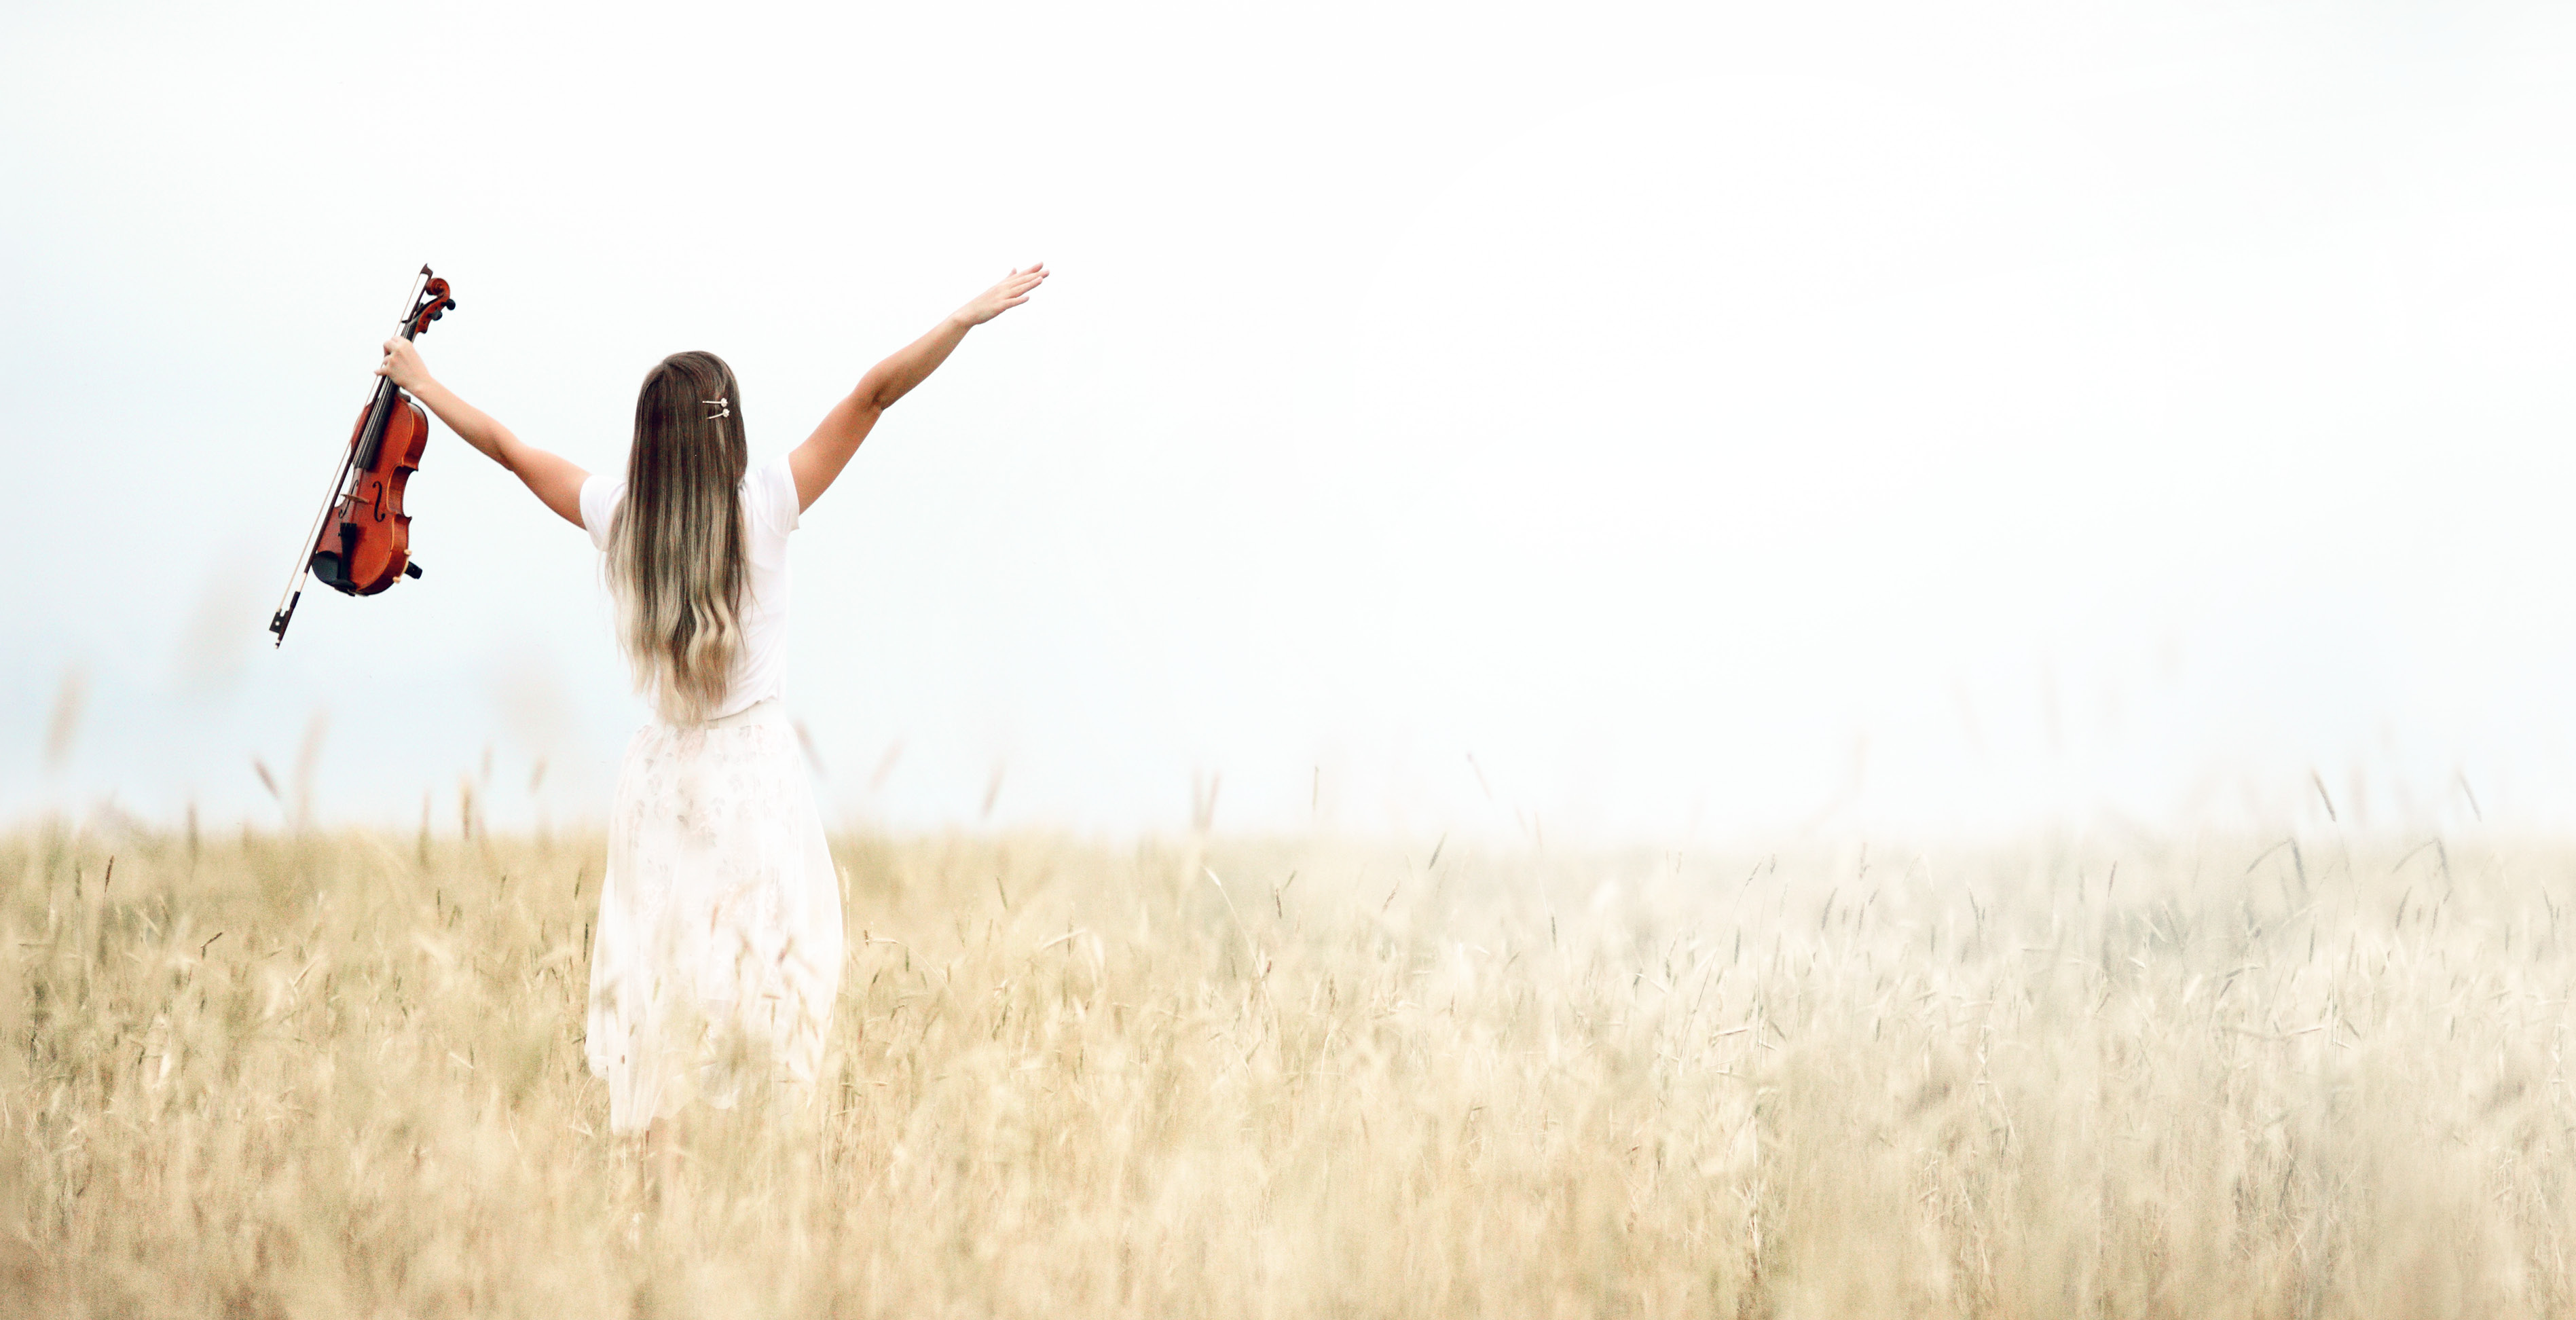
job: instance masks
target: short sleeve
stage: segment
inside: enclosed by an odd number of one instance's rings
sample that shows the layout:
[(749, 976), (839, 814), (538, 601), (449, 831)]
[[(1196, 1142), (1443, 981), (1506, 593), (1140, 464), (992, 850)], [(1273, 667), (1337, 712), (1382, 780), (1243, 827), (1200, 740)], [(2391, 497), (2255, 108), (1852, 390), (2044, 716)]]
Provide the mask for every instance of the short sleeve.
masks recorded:
[(800, 520), (800, 503), (788, 454), (782, 453), (762, 465), (752, 474), (749, 493), (761, 519), (781, 534), (796, 529)]
[(595, 473), (585, 479), (579, 493), (579, 505), (583, 523), (597, 548), (605, 552), (616, 508), (624, 492), (626, 483), (623, 478)]

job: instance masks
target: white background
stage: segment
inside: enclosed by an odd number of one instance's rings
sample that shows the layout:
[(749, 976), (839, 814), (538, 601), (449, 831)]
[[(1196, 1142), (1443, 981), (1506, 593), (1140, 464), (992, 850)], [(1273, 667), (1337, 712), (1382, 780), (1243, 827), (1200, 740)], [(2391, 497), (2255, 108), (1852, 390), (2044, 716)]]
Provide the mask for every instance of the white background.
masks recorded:
[(1044, 258), (1060, 273), (897, 408), (800, 531), (790, 684), (836, 818), (1153, 830), (1187, 823), (1193, 774), (1222, 774), (1219, 826), (1707, 841), (1757, 831), (2263, 825), (2323, 809), (2408, 829), (2489, 821), (2576, 827), (2565, 369), (2576, 313), (2576, 18), (2534, 5), (2158, 4), (679, 7), (13, 5), (0, 22), (0, 678), (0, 816), (69, 808), (231, 820), (452, 818), (465, 779), (499, 820), (595, 818), (634, 722), (585, 539), (442, 429), (409, 490), (424, 580), (362, 602), (311, 593), (283, 652), (263, 632), (412, 269), (433, 262), (462, 303), (422, 344), (436, 372), (528, 438), (596, 469), (622, 462), (636, 383), (663, 353), (707, 347), (738, 369), (756, 457), (791, 445), (865, 368), (1016, 263)]

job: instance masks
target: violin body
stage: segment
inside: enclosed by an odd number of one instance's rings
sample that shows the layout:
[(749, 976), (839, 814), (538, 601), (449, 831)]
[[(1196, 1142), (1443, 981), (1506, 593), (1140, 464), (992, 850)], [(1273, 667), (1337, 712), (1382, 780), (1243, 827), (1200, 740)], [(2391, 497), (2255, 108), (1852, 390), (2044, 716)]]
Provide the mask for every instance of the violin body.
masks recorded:
[(403, 499), (408, 476), (418, 468), (428, 435), (428, 415), (419, 403), (396, 390), (372, 455), (366, 454), (368, 425), (378, 408), (374, 403), (360, 413), (351, 440), (352, 449), (371, 461), (355, 466), (350, 489), (338, 498), (309, 559), (314, 576), (345, 594), (365, 596), (382, 592), (400, 577), (421, 575), (409, 560), (409, 515), (403, 511)]

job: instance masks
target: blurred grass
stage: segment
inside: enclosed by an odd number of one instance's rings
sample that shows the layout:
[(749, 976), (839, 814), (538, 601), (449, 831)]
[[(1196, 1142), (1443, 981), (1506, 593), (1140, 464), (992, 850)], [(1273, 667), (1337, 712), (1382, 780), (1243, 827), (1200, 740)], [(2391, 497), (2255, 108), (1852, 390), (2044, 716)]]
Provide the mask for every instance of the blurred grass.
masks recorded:
[(2561, 1062), (2572, 972), (2561, 929), (2576, 852), (2546, 847), (2222, 841), (2101, 853), (2050, 840), (1974, 854), (1817, 851), (1763, 857), (1443, 852), (1252, 840), (1119, 845), (1024, 835), (838, 839), (853, 952), (823, 1085), (810, 1103), (693, 1114), (678, 1180), (658, 1196), (641, 1153), (612, 1137), (579, 1044), (602, 844), (597, 838), (84, 834), (43, 826), (0, 837), (0, 1314), (301, 1316), (1098, 1315), (2400, 1316), (2569, 1312), (2572, 1099)]

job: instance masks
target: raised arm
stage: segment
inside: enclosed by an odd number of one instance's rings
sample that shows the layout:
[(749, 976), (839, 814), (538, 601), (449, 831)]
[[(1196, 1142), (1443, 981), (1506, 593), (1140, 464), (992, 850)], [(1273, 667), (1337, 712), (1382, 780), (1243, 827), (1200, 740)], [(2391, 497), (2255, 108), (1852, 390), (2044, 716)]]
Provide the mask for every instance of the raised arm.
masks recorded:
[(852, 392), (829, 412), (808, 439), (789, 454), (801, 509), (810, 506), (831, 486), (887, 407), (924, 380), (949, 356), (970, 329), (1025, 301), (1049, 274), (1042, 263), (1013, 272), (912, 343), (866, 372)]
[(589, 473), (560, 456), (523, 443), (510, 430), (480, 410), (468, 404), (430, 375), (411, 341), (396, 337), (385, 344), (385, 357), (376, 371), (416, 397), (461, 438), (514, 474), (551, 510), (577, 527), (581, 527), (580, 490)]

